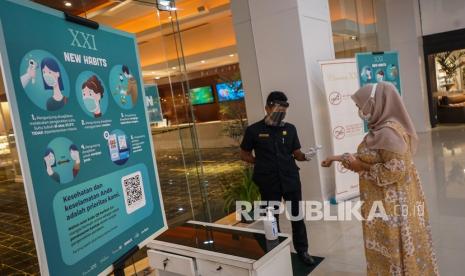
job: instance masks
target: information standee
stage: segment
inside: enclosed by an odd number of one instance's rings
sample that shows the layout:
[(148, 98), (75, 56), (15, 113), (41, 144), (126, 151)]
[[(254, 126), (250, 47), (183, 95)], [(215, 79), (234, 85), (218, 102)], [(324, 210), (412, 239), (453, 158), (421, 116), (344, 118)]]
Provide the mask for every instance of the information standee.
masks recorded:
[[(339, 60), (320, 62), (323, 75), (326, 97), (327, 106), (329, 111), (331, 138), (332, 136), (332, 150), (334, 154), (353, 153), (357, 151), (357, 147), (364, 137), (363, 123), (358, 116), (357, 109), (351, 98), (352, 94), (358, 90), (359, 86), (357, 78), (357, 71), (355, 59), (341, 59)], [(339, 202), (359, 196), (359, 182), (358, 175), (344, 168), (341, 163), (337, 162), (333, 167), (335, 178), (335, 196), (334, 201)]]
[(79, 19), (25, 0), (2, 0), (0, 4), (0, 43), (1, 65), (17, 143), (35, 241), (42, 275), (86, 275), (107, 274), (113, 270), (112, 264), (134, 250), (144, 245), (156, 235), (166, 229), (166, 225), (147, 111), (135, 36), (87, 21)]

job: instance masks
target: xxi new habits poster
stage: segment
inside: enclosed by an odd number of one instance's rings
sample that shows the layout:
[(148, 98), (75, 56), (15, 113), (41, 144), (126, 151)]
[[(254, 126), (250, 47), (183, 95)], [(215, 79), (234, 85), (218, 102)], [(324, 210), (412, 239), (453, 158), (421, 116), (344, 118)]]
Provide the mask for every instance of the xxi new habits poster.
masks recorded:
[(111, 264), (131, 249), (139, 245), (166, 227), (158, 180), (151, 136), (144, 104), (145, 93), (142, 83), (135, 36), (101, 26), (97, 29), (66, 21), (63, 13), (43, 7), (30, 1), (11, 1), (5, 0), (0, 2), (0, 50), (7, 95), (13, 118), (15, 132), (42, 275), (93, 275), (112, 268)]

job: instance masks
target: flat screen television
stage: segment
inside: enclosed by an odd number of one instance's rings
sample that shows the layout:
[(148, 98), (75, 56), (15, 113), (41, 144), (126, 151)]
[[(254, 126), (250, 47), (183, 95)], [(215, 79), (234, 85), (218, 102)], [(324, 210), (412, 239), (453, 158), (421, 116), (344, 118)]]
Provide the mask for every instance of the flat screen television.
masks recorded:
[(244, 98), (244, 92), (242, 84), (242, 81), (238, 80), (240, 81), (236, 81), (229, 83), (220, 83), (216, 85), (216, 88), (219, 102), (232, 101), (240, 100)]
[(190, 89), (189, 92), (192, 105), (196, 105), (209, 104), (214, 103), (214, 97), (213, 93), (212, 88), (211, 86), (204, 86), (206, 87), (201, 87)]

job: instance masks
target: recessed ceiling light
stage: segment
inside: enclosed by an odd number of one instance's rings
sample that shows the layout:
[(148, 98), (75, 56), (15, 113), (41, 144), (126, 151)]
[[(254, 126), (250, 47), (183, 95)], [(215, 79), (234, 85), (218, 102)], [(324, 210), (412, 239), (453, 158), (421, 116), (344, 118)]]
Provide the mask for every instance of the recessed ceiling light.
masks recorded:
[(172, 16), (169, 16), (168, 19), (172, 19)]
[(174, 2), (174, 0), (158, 0), (156, 1), (157, 5), (157, 8), (162, 11), (175, 11), (176, 9)]
[(228, 56), (233, 57), (234, 57), (234, 54), (231, 54)]
[(65, 1), (64, 4), (66, 7), (71, 7), (72, 5), (72, 3), (67, 1)]
[(176, 70), (177, 67), (172, 67), (173, 70)]
[(205, 60), (201, 60), (201, 63), (206, 63), (206, 61)]
[(357, 36), (351, 36), (351, 40), (357, 40)]
[(158, 80), (161, 78), (159, 77), (154, 78), (157, 80)]

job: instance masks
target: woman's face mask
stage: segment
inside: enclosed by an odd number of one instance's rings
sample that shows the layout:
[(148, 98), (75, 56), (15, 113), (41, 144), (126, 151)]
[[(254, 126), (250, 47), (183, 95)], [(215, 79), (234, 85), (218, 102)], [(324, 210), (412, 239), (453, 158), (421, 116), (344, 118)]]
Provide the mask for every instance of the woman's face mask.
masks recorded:
[(85, 106), (88, 111), (93, 113), (94, 112), (96, 111), (98, 107), (96, 94), (93, 90), (86, 87), (83, 90), (83, 101)]
[(57, 84), (58, 80), (57, 73), (54, 72), (50, 70), (45, 66), (43, 69), (42, 74), (43, 72), (43, 77), (44, 81), (48, 86), (53, 87)]
[(368, 105), (369, 103), (371, 106), (372, 101), (370, 98), (364, 105), (363, 107), (358, 110), (358, 114), (361, 119), (366, 122), (369, 122), (372, 116), (372, 114), (368, 113), (369, 114), (364, 114), (364, 111)]
[(97, 105), (95, 101), (95, 99), (91, 98), (83, 98), (84, 104), (85, 106), (88, 111), (93, 113), (94, 112), (97, 110)]
[(48, 86), (53, 87), (56, 85), (57, 81), (57, 80), (52, 74), (48, 73), (44, 73), (43, 75), (44, 81)]

